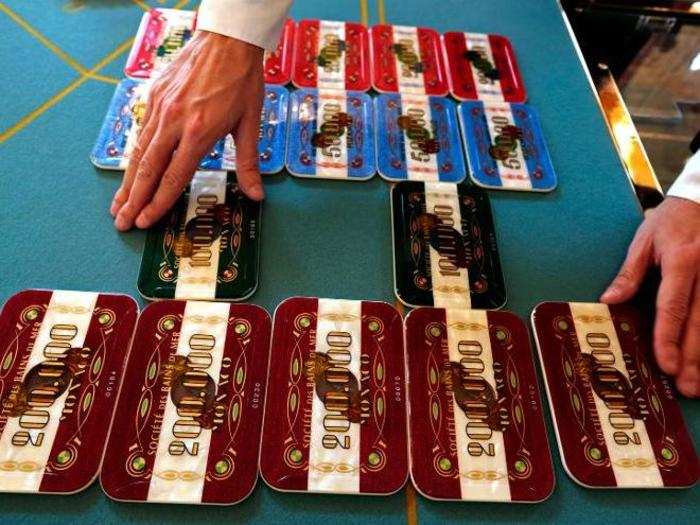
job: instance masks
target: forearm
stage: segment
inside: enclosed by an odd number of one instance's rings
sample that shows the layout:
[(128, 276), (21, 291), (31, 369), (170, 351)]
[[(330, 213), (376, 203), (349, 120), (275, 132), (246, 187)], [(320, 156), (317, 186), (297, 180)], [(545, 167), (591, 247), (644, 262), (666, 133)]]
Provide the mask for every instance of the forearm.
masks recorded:
[(270, 51), (274, 50), (277, 46), (286, 17), (292, 0), (202, 0), (199, 10), (197, 25), (198, 29), (221, 34), (247, 42)]
[(684, 169), (667, 193), (668, 196), (679, 197), (694, 201), (700, 205), (700, 149), (686, 164)]

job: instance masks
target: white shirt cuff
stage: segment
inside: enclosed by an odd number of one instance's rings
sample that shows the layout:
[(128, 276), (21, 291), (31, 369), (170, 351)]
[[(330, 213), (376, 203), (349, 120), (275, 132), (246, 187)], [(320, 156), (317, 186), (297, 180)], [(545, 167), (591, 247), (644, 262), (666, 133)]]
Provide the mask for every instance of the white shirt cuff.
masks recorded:
[(274, 51), (278, 44), (283, 26), (292, 0), (202, 0), (197, 19), (197, 29), (213, 32), (241, 40), (265, 49), (269, 51)]
[(700, 205), (700, 149), (687, 162), (683, 170), (667, 193), (667, 196), (679, 197), (694, 201)]

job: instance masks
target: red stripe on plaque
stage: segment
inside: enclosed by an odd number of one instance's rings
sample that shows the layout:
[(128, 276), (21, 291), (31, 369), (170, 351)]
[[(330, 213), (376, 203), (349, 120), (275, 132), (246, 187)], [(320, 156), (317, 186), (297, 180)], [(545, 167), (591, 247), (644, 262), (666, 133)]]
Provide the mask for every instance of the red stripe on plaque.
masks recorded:
[(363, 420), (360, 430), (361, 435), (360, 458), (360, 494), (390, 494), (400, 489), (405, 483), (408, 471), (406, 424), (406, 401), (402, 319), (398, 312), (387, 303), (362, 301), (362, 333), (361, 386), (365, 396), (363, 402), (368, 411), (367, 418)]
[(297, 88), (313, 88), (317, 86), (317, 61), (319, 50), (320, 24), (319, 20), (303, 20), (298, 23), (295, 37), (294, 54), (294, 58), (292, 72), (292, 81)]
[(4, 430), (8, 420), (9, 414), (4, 404), (13, 387), (19, 388), (26, 373), (26, 360), (31, 353), (30, 345), (34, 343), (52, 296), (52, 291), (28, 290), (13, 295), (5, 304), (0, 315), (0, 436)]
[(155, 51), (163, 31), (166, 21), (164, 15), (155, 8), (144, 15), (147, 19), (140, 44), (135, 54), (129, 57), (125, 70), (125, 74), (137, 77), (148, 78), (153, 68), (153, 60)]
[(511, 500), (525, 502), (537, 502), (546, 499), (554, 488), (554, 475), (540, 395), (529, 340), (529, 332), (521, 320), (515, 315), (508, 312), (488, 311), (487, 316), (496, 383), (500, 388), (499, 395), (506, 399), (500, 405), (508, 410), (510, 424), (502, 434), (505, 449)]
[(283, 28), (283, 32), (278, 46), (274, 52), (270, 54), (265, 62), (264, 67), (265, 82), (269, 84), (274, 84), (283, 85), (288, 83), (291, 79), (293, 57), (294, 37), (296, 29), (296, 23), (291, 19), (288, 18)]
[(308, 485), (309, 451), (312, 416), (312, 406), (315, 386), (312, 373), (307, 372), (311, 355), (315, 350), (318, 303), (316, 298), (292, 298), (281, 303), (275, 311), (265, 407), (260, 459), (260, 472), (266, 483), (279, 490), (292, 491), (305, 491)]
[(534, 318), (552, 411), (555, 415), (558, 436), (566, 468), (579, 482), (589, 486), (600, 487), (617, 487), (602, 429), (593, 423), (597, 418), (597, 411), (591, 387), (582, 381), (576, 370), (578, 358), (581, 354), (572, 313), (568, 303), (543, 303), (536, 307)]
[(465, 34), (461, 32), (449, 32), (444, 34), (443, 38), (445, 54), (445, 61), (447, 65), (452, 93), (455, 97), (461, 100), (474, 100), (478, 98), (473, 76), (470, 62), (465, 58), (467, 50)]
[(366, 91), (371, 87), (370, 73), (369, 52), (369, 34), (367, 28), (362, 24), (347, 22), (345, 26), (346, 53), (345, 56), (345, 86), (347, 90)]
[(398, 74), (393, 49), (393, 29), (392, 25), (382, 24), (376, 25), (371, 29), (371, 60), (372, 82), (376, 90), (382, 92), (398, 92)]
[(98, 473), (114, 411), (117, 394), (123, 374), (124, 366), (137, 316), (137, 306), (131, 297), (99, 294), (97, 299), (83, 347), (88, 350), (78, 366), (83, 368), (73, 376), (64, 408), (40, 488), (40, 492), (73, 492), (83, 489), (92, 482)]
[(500, 73), (499, 78), (501, 89), (504, 99), (508, 102), (525, 102), (526, 98), (526, 92), (512, 46), (508, 39), (500, 35), (490, 34), (488, 37), (496, 68)]
[(459, 467), (454, 430), (454, 416), (451, 395), (441, 378), (442, 371), (448, 366), (449, 356), (445, 313), (443, 309), (419, 309), (412, 311), (405, 321), (407, 363), (410, 388), (409, 393), (410, 412), (411, 416), (409, 421), (411, 474), (415, 486), (425, 496), (437, 499), (462, 499), (459, 477)]
[(221, 420), (213, 430), (209, 447), (202, 501), (208, 503), (235, 503), (245, 498), (253, 489), (256, 483), (261, 430), (268, 362), (270, 331), (271, 325), (269, 316), (265, 310), (253, 305), (230, 305), (229, 320), (220, 376), (217, 380), (217, 401), (224, 408)]
[(640, 408), (646, 413), (644, 422), (664, 485), (670, 487), (688, 487), (696, 483), (700, 474), (700, 466), (691, 437), (685, 424), (680, 407), (676, 399), (669, 379), (659, 371), (652, 352), (651, 331), (651, 320), (643, 319), (638, 311), (625, 305), (609, 305), (610, 311), (632, 386), (632, 390), (639, 393), (639, 399), (643, 404)]
[(135, 333), (133, 347), (127, 362), (114, 420), (108, 443), (100, 479), (104, 491), (113, 499), (131, 501), (146, 501), (157, 449), (162, 418), (170, 391), (164, 387), (164, 366), (168, 363), (169, 357), (177, 351), (177, 338), (181, 329), (186, 301), (164, 301), (149, 304), (140, 315)]
[(448, 89), (445, 72), (445, 67), (441, 50), (439, 35), (435, 30), (418, 27), (417, 31), (421, 60), (423, 64), (423, 75), (426, 94), (431, 95), (443, 96), (448, 94)]

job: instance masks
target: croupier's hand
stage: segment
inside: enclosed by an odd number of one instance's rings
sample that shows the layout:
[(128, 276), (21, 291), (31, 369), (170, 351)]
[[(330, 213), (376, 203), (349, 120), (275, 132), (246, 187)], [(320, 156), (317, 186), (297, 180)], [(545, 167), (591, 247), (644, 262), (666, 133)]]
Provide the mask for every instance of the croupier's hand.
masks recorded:
[(601, 298), (603, 302), (613, 304), (626, 301), (636, 293), (650, 265), (659, 265), (662, 279), (657, 298), (653, 343), (655, 355), (660, 368), (666, 373), (675, 377), (676, 386), (681, 393), (690, 397), (700, 397), (700, 204), (681, 198), (669, 197), (659, 206), (650, 212), (638, 230), (629, 248), (628, 255), (617, 276)]
[(257, 143), (261, 109), (264, 92), (263, 75), (263, 50), (250, 44), (211, 32), (199, 31), (176, 59), (153, 85), (138, 140), (133, 152), (121, 186), (115, 195), (110, 210), (115, 219), (115, 227), (123, 232), (133, 227), (148, 228), (164, 215), (175, 202), (192, 177), (201, 158), (212, 149), (217, 140), (229, 133), (233, 134), (237, 150), (237, 176), (242, 191), (253, 200), (263, 200), (264, 194), (258, 166)]

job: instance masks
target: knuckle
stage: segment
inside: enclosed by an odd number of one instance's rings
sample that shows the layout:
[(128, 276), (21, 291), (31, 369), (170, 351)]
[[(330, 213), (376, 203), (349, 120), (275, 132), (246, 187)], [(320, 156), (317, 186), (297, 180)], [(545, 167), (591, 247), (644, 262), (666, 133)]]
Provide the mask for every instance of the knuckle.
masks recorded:
[(162, 180), (162, 183), (165, 188), (172, 191), (182, 191), (186, 185), (187, 177), (181, 169), (173, 169), (166, 172)]
[(196, 111), (188, 116), (187, 130), (194, 136), (192, 137), (200, 138), (203, 130), (207, 121), (205, 115), (200, 111)]
[(677, 324), (681, 324), (686, 320), (688, 312), (687, 306), (683, 301), (676, 298), (672, 298), (661, 305), (658, 310), (660, 314)]
[(167, 119), (171, 119), (175, 118), (183, 112), (182, 104), (179, 100), (175, 99), (168, 100), (164, 100), (161, 104), (161, 110), (163, 117)]
[(144, 139), (141, 136), (136, 142), (131, 153), (131, 157), (132, 159), (140, 157), (143, 155), (144, 149), (142, 143)]
[(152, 163), (148, 157), (143, 157), (138, 165), (136, 173), (136, 178), (142, 180), (149, 180), (153, 178), (155, 174)]
[(632, 283), (635, 279), (635, 274), (628, 268), (622, 268), (616, 277), (617, 284), (626, 285)]
[(125, 217), (129, 217), (133, 215), (133, 208), (132, 204), (128, 201), (124, 203), (119, 212), (119, 214), (125, 216)]
[(671, 271), (676, 272), (685, 269), (690, 261), (687, 253), (685, 250), (673, 248), (667, 251), (665, 255), (665, 261), (667, 268)]
[(245, 155), (241, 152), (236, 160), (236, 165), (237, 171), (243, 174), (249, 178), (258, 177), (258, 168), (259, 168), (257, 155)]

